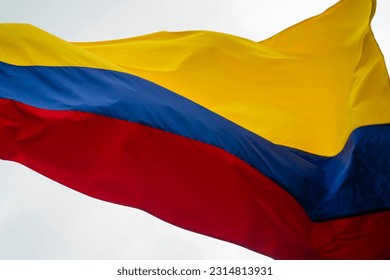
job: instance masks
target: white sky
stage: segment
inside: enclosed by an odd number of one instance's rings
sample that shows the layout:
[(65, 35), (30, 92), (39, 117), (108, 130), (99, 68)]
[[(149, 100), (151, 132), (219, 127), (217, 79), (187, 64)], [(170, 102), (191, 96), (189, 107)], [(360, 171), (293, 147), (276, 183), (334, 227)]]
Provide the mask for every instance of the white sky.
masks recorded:
[[(100, 201), (78, 193), (56, 183), (16, 163), (0, 161), (0, 259), (260, 259), (265, 257), (261, 255), (231, 244), (186, 231), (163, 222), (141, 211)], [(258, 41), (262, 40), (289, 26), (321, 12), (336, 2), (336, 0), (158, 0), (61, 0), (57, 1), (43, 0), (0, 0), (0, 22), (24, 22), (33, 24), (63, 39), (70, 41), (94, 41), (129, 37), (164, 30), (170, 31), (181, 30), (211, 30), (229, 33)], [(373, 22), (373, 30), (389, 66), (390, 56), (390, 1), (378, 0), (377, 12)]]

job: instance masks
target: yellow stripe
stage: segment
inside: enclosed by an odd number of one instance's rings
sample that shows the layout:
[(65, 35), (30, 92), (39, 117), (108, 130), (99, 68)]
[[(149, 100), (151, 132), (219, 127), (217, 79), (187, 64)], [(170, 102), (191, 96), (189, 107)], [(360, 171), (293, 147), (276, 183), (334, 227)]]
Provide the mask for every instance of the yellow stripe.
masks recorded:
[[(390, 92), (389, 79), (383, 59), (370, 30), (370, 22), (373, 12), (371, 0), (343, 0), (321, 15), (305, 21), (288, 29), (265, 41), (259, 43), (225, 34), (203, 31), (181, 32), (176, 33), (162, 32), (129, 39), (103, 42), (70, 44), (53, 37), (47, 42), (46, 54), (38, 51), (43, 37), (24, 47), (29, 48), (36, 43), (38, 50), (28, 56), (34, 58), (34, 63), (24, 60), (25, 50), (16, 50), (13, 58), (5, 51), (0, 54), (3, 60), (20, 65), (36, 64), (47, 65), (74, 65), (104, 68), (131, 73), (155, 82), (196, 102), (275, 143), (292, 147), (320, 155), (333, 156), (342, 149), (349, 135), (355, 128), (366, 125), (390, 123)], [(51, 49), (54, 45), (62, 50)]]
[(118, 71), (126, 71), (117, 65), (111, 62), (81, 48), (63, 40), (29, 24), (0, 24), (0, 61), (15, 65), (24, 66), (38, 65), (45, 66), (82, 66), (86, 67), (108, 69)]

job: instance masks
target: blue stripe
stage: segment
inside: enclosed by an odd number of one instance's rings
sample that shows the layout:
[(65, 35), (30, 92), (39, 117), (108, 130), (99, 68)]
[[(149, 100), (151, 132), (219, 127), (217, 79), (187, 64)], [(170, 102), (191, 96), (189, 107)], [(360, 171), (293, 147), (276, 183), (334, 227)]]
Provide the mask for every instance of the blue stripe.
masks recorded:
[(10, 99), (43, 109), (54, 110), (71, 110), (92, 113), (146, 125), (216, 146), (240, 158), (271, 179), (295, 197), (313, 221), (319, 221), (383, 210), (390, 208), (390, 125), (379, 125), (359, 128), (352, 133), (343, 151), (335, 157), (326, 158), (290, 148), (276, 145), (187, 99), (158, 85), (133, 75), (107, 70), (77, 67), (15, 66), (0, 62), (0, 98)]

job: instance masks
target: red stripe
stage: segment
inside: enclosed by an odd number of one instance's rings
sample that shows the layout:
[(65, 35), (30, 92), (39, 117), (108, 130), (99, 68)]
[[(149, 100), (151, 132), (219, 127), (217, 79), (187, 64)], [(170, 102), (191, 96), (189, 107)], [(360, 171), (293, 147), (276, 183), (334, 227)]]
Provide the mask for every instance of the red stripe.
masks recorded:
[(39, 109), (9, 100), (0, 100), (0, 157), (21, 163), (73, 189), (99, 199), (142, 209), (166, 221), (183, 228), (237, 244), (278, 259), (341, 258), (345, 259), (366, 258), (390, 258), (389, 228), (390, 212), (386, 212), (322, 223), (313, 223), (295, 200), (280, 187), (241, 160), (223, 150), (210, 145), (146, 126), (92, 114), (70, 111), (55, 111)]

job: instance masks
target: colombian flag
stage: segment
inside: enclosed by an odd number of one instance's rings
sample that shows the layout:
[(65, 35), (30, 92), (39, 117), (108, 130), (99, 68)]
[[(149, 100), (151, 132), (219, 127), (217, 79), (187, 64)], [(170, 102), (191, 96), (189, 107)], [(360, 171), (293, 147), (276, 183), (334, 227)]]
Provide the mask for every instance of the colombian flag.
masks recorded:
[(375, 0), (342, 0), (322, 14), (294, 26), (264, 41), (256, 42), (226, 34), (204, 31), (162, 32), (121, 40), (87, 43), (69, 43), (30, 25), (18, 24), (0, 24), (0, 158), (18, 162), (81, 193), (106, 201), (138, 208), (180, 227), (237, 244), (278, 259), (390, 259), (390, 83), (384, 60), (371, 31), (370, 23), (375, 11)]

